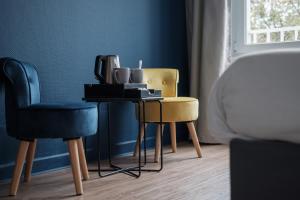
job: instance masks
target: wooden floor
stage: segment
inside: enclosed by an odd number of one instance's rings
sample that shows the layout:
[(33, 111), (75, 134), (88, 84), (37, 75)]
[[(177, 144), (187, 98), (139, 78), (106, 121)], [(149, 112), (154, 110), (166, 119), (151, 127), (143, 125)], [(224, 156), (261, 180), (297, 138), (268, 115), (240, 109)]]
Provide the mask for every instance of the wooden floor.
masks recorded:
[[(200, 159), (196, 158), (196, 153), (191, 144), (182, 144), (178, 146), (178, 153), (170, 153), (168, 146), (165, 151), (164, 169), (159, 173), (155, 173), (143, 172), (141, 177), (137, 179), (124, 174), (120, 174), (104, 178), (99, 178), (95, 172), (90, 172), (91, 179), (83, 183), (84, 191), (84, 196), (74, 196), (75, 192), (71, 173), (70, 169), (62, 170), (41, 175), (33, 176), (31, 183), (21, 183), (18, 193), (16, 197), (7, 197), (9, 184), (5, 183), (0, 183), (0, 199), (30, 199), (34, 200), (39, 199), (72, 199), (79, 200), (83, 199), (90, 200), (97, 200), (101, 199), (108, 200), (116, 200), (120, 199), (125, 200), (137, 199), (148, 200), (188, 200), (192, 199), (199, 200), (230, 200), (229, 179), (229, 152), (227, 146), (219, 145), (210, 145), (202, 146), (203, 158)], [(122, 162), (132, 161), (132, 158), (122, 158)], [(96, 166), (89, 164), (90, 169)], [(149, 160), (153, 160), (153, 156), (149, 156)]]

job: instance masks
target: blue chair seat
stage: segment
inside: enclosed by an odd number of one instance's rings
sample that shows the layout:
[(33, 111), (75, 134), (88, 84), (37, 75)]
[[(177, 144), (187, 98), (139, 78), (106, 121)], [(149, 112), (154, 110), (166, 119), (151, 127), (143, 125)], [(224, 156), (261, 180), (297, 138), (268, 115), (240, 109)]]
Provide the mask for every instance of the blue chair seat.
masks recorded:
[(92, 135), (96, 133), (97, 127), (97, 108), (94, 104), (78, 103), (64, 103), (48, 104), (40, 103), (38, 104), (33, 104), (27, 107), (23, 108), (19, 108), (17, 120), (18, 128), (15, 136), (21, 138), (27, 139), (36, 138), (60, 138), (69, 139)]

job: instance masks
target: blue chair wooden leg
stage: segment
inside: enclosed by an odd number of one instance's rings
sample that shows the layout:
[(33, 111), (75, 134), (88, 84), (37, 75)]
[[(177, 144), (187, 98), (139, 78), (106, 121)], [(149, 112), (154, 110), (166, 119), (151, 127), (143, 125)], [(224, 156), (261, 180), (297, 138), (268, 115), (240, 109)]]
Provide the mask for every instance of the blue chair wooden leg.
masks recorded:
[(14, 171), (11, 183), (9, 195), (11, 196), (15, 196), (17, 192), (19, 184), (22, 171), (24, 163), (25, 158), (28, 150), (29, 144), (31, 142), (27, 141), (21, 141), (18, 152), (15, 165)]
[(67, 140), (70, 157), (71, 165), (73, 176), (76, 192), (77, 195), (82, 195), (83, 193), (83, 189), (81, 177), (81, 172), (79, 159), (78, 148), (78, 141), (77, 139)]
[(30, 182), (31, 180), (31, 174), (33, 163), (35, 152), (37, 141), (35, 138), (34, 141), (30, 142), (27, 154), (26, 161), (26, 165), (24, 178), (24, 182)]
[(79, 159), (81, 171), (83, 178), (83, 180), (88, 180), (89, 178), (89, 174), (87, 165), (86, 160), (85, 151), (84, 153), (84, 148), (82, 140), (82, 138), (81, 138), (77, 140), (78, 149)]

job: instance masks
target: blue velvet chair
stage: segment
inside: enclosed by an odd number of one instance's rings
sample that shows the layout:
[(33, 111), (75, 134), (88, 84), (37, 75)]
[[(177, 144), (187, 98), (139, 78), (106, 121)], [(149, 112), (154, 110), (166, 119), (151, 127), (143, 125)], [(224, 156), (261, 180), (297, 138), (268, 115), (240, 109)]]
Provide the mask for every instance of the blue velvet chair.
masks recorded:
[(4, 58), (0, 60), (2, 66), (5, 83), (5, 101), (6, 127), (8, 135), (20, 140), (20, 144), (10, 189), (10, 195), (16, 195), (22, 171), (24, 161), (26, 160), (26, 166), (24, 178), (26, 182), (30, 181), (33, 162), (37, 138), (61, 138), (68, 143), (69, 152), (76, 192), (77, 195), (83, 194), (81, 175), (85, 181), (89, 178), (84, 150), (81, 137), (92, 135), (97, 132), (97, 106), (84, 103), (71, 103), (45, 104), (40, 102), (40, 88), (38, 76), (36, 69), (33, 65), (10, 58)]

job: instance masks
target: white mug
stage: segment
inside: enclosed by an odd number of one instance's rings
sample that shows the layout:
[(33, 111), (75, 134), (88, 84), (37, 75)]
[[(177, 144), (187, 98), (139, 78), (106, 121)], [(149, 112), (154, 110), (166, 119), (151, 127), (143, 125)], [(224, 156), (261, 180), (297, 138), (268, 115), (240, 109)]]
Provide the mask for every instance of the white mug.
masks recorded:
[(132, 68), (130, 71), (130, 83), (143, 83), (143, 69), (136, 68)]
[(130, 78), (130, 72), (129, 68), (114, 68), (113, 71), (113, 79), (115, 84), (121, 84), (128, 83)]

